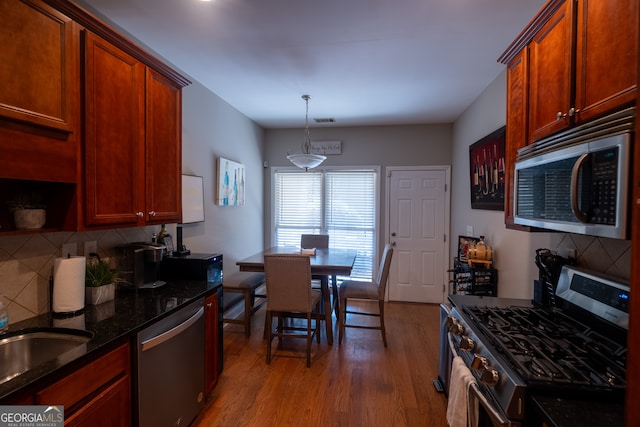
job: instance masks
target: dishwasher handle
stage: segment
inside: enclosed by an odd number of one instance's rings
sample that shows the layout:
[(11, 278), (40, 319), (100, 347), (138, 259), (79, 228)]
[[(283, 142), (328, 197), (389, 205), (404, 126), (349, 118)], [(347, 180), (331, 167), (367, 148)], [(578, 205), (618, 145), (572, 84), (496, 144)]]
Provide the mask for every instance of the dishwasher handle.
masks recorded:
[(195, 314), (188, 319), (182, 323), (169, 330), (149, 339), (142, 342), (141, 347), (142, 352), (149, 350), (171, 339), (186, 330), (204, 315), (204, 307), (201, 307)]

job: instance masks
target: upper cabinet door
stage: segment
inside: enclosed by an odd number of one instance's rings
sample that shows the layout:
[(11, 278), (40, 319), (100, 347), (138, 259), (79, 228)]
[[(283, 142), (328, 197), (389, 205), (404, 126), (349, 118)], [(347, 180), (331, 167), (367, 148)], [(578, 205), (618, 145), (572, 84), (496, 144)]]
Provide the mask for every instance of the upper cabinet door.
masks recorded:
[(181, 148), (181, 87), (151, 69), (147, 67), (146, 88), (146, 187), (146, 222), (151, 223), (172, 223), (181, 221), (181, 177), (182, 173)]
[(570, 110), (572, 106), (572, 54), (573, 50), (572, 37), (573, 20), (572, 15), (572, 7), (573, 1), (568, 1), (561, 5), (544, 26), (534, 37), (529, 45), (530, 49), (530, 94), (529, 128), (531, 133), (530, 140), (537, 140), (549, 135), (566, 127), (571, 123), (572, 117)]
[(584, 121), (613, 110), (626, 104), (631, 104), (635, 99), (638, 76), (637, 66), (639, 43), (638, 15), (639, 0), (619, 0), (613, 1), (591, 0), (582, 0), (578, 2), (577, 25), (576, 72), (576, 113), (579, 120)]
[(134, 225), (144, 222), (144, 117), (144, 90), (145, 68), (139, 61), (92, 33), (85, 31), (85, 217), (86, 225)]
[(78, 99), (77, 84), (79, 72), (77, 65), (78, 51), (77, 42), (73, 30), (73, 22), (66, 16), (40, 1), (20, 0), (0, 1), (0, 14), (2, 21), (0, 28), (0, 106), (0, 116), (23, 123), (71, 134), (75, 125), (75, 110), (74, 102)]
[(505, 223), (508, 228), (524, 229), (523, 226), (514, 224), (513, 212), (514, 178), (514, 167), (518, 149), (528, 145), (528, 125), (527, 121), (528, 105), (528, 47), (525, 46), (507, 65), (507, 102), (506, 109), (507, 117), (505, 153)]

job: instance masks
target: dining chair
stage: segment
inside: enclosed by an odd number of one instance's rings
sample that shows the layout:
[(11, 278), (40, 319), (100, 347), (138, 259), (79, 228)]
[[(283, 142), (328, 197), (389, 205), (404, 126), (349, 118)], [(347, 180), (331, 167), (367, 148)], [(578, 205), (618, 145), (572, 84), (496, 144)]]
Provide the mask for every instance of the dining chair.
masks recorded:
[(329, 244), (329, 235), (325, 234), (301, 234), (301, 240), (300, 244), (301, 248), (307, 249), (316, 248), (318, 249), (323, 248), (328, 248)]
[[(327, 249), (329, 246), (329, 234), (302, 234), (300, 237), (300, 248), (305, 249)], [(317, 289), (322, 286), (316, 281), (321, 280), (326, 280), (328, 284), (329, 278), (325, 276), (315, 274), (311, 278), (313, 287)]]
[[(311, 288), (311, 269), (309, 256), (297, 254), (274, 254), (264, 256), (264, 264), (267, 293), (267, 306), (265, 324), (267, 335), (266, 363), (271, 364), (271, 350), (273, 337), (277, 337), (280, 344), (283, 337), (300, 338), (306, 338), (306, 366), (309, 367), (311, 362), (311, 343), (314, 336), (320, 343), (320, 310), (321, 292)], [(283, 318), (288, 316), (306, 319), (306, 327), (301, 327), (297, 322), (283, 322)], [(277, 317), (277, 327), (274, 334), (273, 321), (273, 316)]]
[[(381, 330), (384, 346), (387, 347), (387, 343), (384, 318), (384, 301), (386, 288), (393, 250), (392, 244), (387, 244), (384, 248), (375, 282), (367, 282), (351, 280), (342, 282), (339, 291), (340, 300), (339, 327), (339, 344), (341, 344), (346, 327), (356, 328)], [(365, 300), (378, 302), (378, 311), (357, 311), (349, 310), (348, 303), (349, 299)], [(347, 324), (347, 314), (356, 315), (373, 316), (379, 318), (379, 325)]]
[[(329, 234), (302, 234), (301, 236), (300, 247), (303, 249), (325, 249), (329, 247)], [(325, 275), (312, 275), (312, 287), (316, 289), (321, 289), (323, 282), (328, 284), (329, 277)], [(321, 309), (324, 313), (324, 304), (322, 300), (321, 305)], [(337, 295), (334, 295), (334, 298), (337, 298)]]

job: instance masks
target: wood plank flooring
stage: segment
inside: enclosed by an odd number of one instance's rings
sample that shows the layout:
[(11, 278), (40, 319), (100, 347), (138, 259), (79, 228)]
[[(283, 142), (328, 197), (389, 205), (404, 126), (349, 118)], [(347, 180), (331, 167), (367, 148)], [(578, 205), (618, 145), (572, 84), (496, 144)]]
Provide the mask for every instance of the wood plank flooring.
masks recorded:
[(379, 331), (348, 328), (342, 345), (338, 345), (337, 321), (334, 325), (335, 344), (328, 346), (323, 332), (320, 344), (312, 343), (312, 367), (305, 368), (304, 340), (289, 339), (280, 347), (273, 341), (271, 365), (265, 365), (266, 342), (262, 338), (265, 310), (260, 310), (254, 315), (251, 338), (245, 339), (241, 325), (224, 325), (224, 369), (218, 384), (201, 413), (191, 426), (368, 426), (446, 426), (446, 397), (434, 389), (433, 382), (437, 375), (439, 336), (439, 305), (398, 303), (386, 303), (385, 311), (388, 345), (385, 350)]

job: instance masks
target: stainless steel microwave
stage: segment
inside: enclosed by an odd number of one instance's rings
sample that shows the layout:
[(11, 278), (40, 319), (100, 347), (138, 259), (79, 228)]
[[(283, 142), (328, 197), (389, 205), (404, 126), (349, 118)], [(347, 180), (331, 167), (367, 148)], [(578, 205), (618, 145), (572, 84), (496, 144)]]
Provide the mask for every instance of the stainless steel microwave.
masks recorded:
[(556, 150), (547, 148), (538, 154), (519, 159), (515, 163), (514, 204), (514, 222), (518, 224), (558, 231), (620, 239), (626, 239), (628, 233), (629, 209), (631, 138), (631, 132), (623, 132), (612, 135), (598, 136), (578, 143), (564, 144), (562, 148)]

